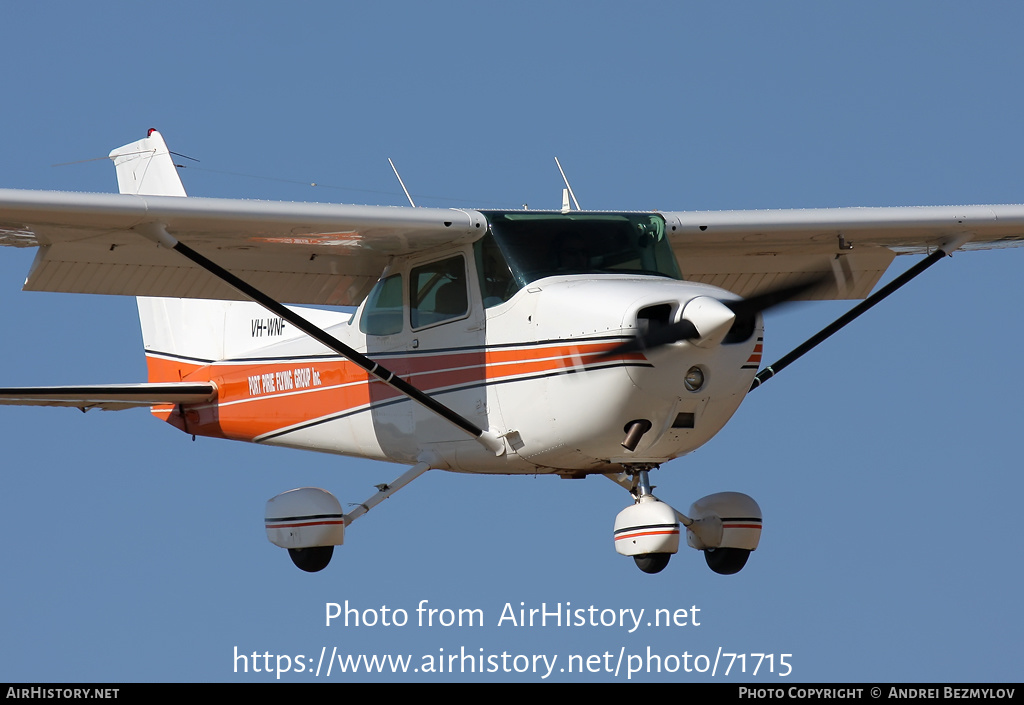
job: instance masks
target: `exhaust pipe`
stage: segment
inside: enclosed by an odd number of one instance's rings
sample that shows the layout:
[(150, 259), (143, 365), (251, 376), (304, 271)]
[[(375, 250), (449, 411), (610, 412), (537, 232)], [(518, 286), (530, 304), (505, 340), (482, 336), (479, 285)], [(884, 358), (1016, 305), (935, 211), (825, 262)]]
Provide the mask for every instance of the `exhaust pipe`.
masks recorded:
[(627, 435), (620, 445), (628, 451), (634, 451), (644, 434), (652, 428), (652, 424), (649, 420), (643, 419), (630, 421), (624, 429)]

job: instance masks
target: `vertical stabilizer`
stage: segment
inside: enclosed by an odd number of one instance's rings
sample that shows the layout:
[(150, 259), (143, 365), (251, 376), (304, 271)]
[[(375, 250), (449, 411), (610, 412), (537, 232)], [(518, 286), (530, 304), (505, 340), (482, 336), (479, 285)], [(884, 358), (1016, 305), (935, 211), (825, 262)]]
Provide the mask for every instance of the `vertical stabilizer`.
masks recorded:
[(114, 161), (120, 193), (125, 194), (171, 196), (187, 196), (169, 151), (160, 133), (151, 127), (146, 138), (118, 148), (110, 152), (109, 157)]
[[(241, 356), (271, 345), (306, 336), (299, 329), (286, 326), (283, 320), (270, 314), (255, 302), (191, 299), (137, 297), (144, 344), (149, 362), (149, 382), (180, 381), (182, 372), (166, 361), (181, 361), (193, 365)], [(186, 197), (185, 191), (165, 142), (159, 132), (151, 128), (146, 138), (115, 149), (109, 155), (115, 165), (119, 189), (122, 194)], [(304, 317), (323, 327), (348, 323), (352, 313), (296, 308)]]
[[(230, 307), (229, 302), (137, 297), (144, 343), (147, 353), (173, 354), (177, 356), (209, 360), (215, 360), (224, 358), (225, 328), (225, 313)], [(151, 127), (145, 138), (112, 150), (108, 156), (114, 163), (120, 194), (185, 197), (186, 193), (166, 144), (160, 133)], [(150, 364), (149, 382), (178, 381), (175, 375), (167, 375), (167, 366)]]

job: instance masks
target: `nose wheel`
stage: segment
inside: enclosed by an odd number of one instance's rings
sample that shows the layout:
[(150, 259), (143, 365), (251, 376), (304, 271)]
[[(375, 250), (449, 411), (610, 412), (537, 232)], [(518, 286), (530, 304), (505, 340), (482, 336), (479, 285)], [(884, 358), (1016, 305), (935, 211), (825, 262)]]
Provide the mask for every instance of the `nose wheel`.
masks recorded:
[(620, 512), (615, 521), (614, 534), (616, 551), (623, 555), (632, 556), (638, 568), (645, 573), (654, 574), (661, 572), (668, 564), (672, 555), (678, 551), (680, 531), (676, 511), (653, 495), (648, 472), (652, 466), (638, 466), (628, 473), (633, 476), (629, 486), (634, 499), (634, 504)]
[(614, 528), (615, 549), (619, 554), (633, 557), (635, 564), (643, 573), (656, 574), (665, 569), (671, 558), (678, 550), (682, 523), (685, 528), (688, 546), (703, 552), (709, 568), (715, 573), (726, 575), (738, 573), (745, 565), (750, 554), (758, 546), (762, 525), (761, 510), (753, 498), (738, 492), (721, 492), (696, 500), (685, 515), (655, 497), (648, 472), (658, 466), (652, 465), (626, 466), (623, 473), (605, 476), (630, 491), (635, 503), (617, 515)]

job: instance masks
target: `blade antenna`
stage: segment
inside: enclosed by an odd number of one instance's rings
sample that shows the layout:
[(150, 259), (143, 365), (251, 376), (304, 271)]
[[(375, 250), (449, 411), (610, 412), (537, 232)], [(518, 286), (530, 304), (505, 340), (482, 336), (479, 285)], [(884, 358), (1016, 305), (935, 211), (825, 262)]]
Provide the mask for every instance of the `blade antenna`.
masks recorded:
[(388, 158), (388, 161), (392, 168), (404, 192), (412, 207), (415, 208), (416, 206), (412, 198), (391, 158)]
[(555, 161), (568, 191), (571, 197), (577, 211), (582, 210), (576, 198), (558, 158), (554, 157)]

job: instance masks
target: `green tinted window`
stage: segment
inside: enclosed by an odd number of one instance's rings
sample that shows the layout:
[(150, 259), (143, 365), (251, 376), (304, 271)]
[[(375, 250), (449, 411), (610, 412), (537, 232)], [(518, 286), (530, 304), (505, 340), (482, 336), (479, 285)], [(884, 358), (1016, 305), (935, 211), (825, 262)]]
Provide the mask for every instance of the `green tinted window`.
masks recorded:
[(659, 214), (643, 213), (545, 213), (524, 211), (500, 212), (485, 212), (492, 233), (519, 287), (546, 276), (582, 274), (621, 273), (653, 275), (682, 279), (676, 259), (666, 236), (664, 219)]
[(361, 317), (359, 327), (362, 332), (369, 335), (389, 335), (400, 333), (403, 327), (403, 319), (402, 278), (399, 273), (379, 280), (369, 295)]

